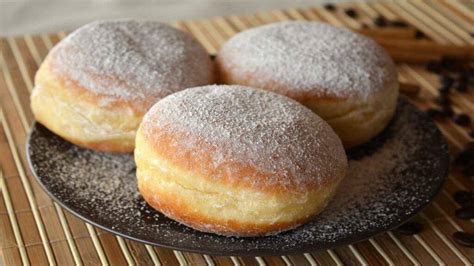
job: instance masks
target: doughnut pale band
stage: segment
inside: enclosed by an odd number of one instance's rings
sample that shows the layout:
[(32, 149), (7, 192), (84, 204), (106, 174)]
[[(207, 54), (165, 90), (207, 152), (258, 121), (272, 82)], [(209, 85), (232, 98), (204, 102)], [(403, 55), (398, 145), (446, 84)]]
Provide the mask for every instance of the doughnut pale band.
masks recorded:
[[(228, 182), (219, 182), (209, 179), (207, 175), (193, 171), (176, 163), (171, 163), (156, 151), (152, 149), (153, 145), (145, 140), (139, 130), (136, 141), (138, 149), (135, 150), (135, 159), (137, 166), (138, 187), (142, 195), (151, 206), (178, 221), (201, 231), (210, 232), (217, 232), (223, 235), (244, 236), (267, 235), (290, 229), (304, 223), (320, 212), (326, 205), (329, 199), (334, 193), (340, 180), (324, 184), (324, 190), (316, 188), (304, 193), (291, 193), (271, 189), (261, 190)], [(183, 160), (181, 164), (186, 165), (190, 162)], [(206, 163), (204, 160), (199, 163)]]
[(140, 124), (143, 114), (135, 110), (125, 102), (117, 103), (112, 107), (104, 108), (100, 108), (100, 99), (95, 95), (71, 82), (65, 82), (56, 76), (50, 71), (51, 67), (46, 61), (38, 71), (35, 78), (35, 88), (31, 96), (31, 107), (37, 121), (44, 125), (52, 131), (75, 144), (104, 151), (117, 152), (130, 152), (134, 147), (136, 130)]
[(351, 147), (359, 145), (368, 141), (385, 129), (391, 120), (396, 109), (396, 104), (398, 97), (398, 83), (394, 83), (385, 91), (381, 91), (375, 92), (364, 101), (360, 101), (350, 98), (342, 100), (338, 99), (327, 99), (302, 100), (300, 102), (322, 117), (334, 130), (343, 141), (344, 147)]

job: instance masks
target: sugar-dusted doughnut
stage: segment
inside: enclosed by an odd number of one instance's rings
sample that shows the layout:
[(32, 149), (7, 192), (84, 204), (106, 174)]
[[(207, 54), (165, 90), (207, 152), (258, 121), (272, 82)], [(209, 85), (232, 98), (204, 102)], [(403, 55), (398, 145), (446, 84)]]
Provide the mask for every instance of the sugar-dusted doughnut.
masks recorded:
[(214, 79), (213, 64), (203, 47), (188, 34), (161, 23), (152, 21), (114, 20), (93, 22), (76, 30), (55, 46), (49, 53), (36, 74), (35, 85), (31, 98), (31, 105), (35, 118), (53, 132), (76, 144), (98, 150), (116, 152), (133, 152), (136, 130), (145, 112), (157, 101), (167, 95), (185, 88), (213, 83)]
[(137, 133), (135, 155), (137, 170), (138, 187), (144, 199), (153, 207), (169, 217), (198, 230), (224, 235), (241, 236), (267, 235), (297, 227), (321, 212), (328, 202), (346, 173), (347, 159), (341, 142), (330, 126), (312, 111), (290, 98), (268, 91), (240, 86), (214, 85), (187, 89), (168, 96), (156, 103), (145, 116)]
[(328, 122), (339, 136), (346, 147), (356, 146), (369, 140), (385, 128), (393, 116), (396, 106), (398, 94), (397, 74), (394, 63), (384, 49), (370, 39), (346, 29), (336, 27), (323, 23), (298, 21), (275, 23), (247, 30), (237, 34), (224, 44), (217, 56), (217, 67), (221, 82), (229, 84), (238, 84), (265, 89), (288, 96), (304, 104)]

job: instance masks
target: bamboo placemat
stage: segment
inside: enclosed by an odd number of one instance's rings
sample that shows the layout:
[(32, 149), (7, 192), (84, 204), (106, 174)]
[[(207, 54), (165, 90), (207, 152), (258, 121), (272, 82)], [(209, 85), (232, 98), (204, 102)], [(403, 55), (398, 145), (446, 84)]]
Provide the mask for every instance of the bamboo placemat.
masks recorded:
[[(80, 264), (153, 264), (263, 265), (267, 264), (286, 265), (396, 264), (418, 264), (429, 265), (445, 263), (451, 265), (474, 264), (474, 250), (454, 243), (451, 236), (456, 231), (474, 232), (473, 221), (454, 218), (454, 210), (460, 206), (450, 196), (458, 190), (473, 190), (474, 183), (453, 170), (440, 194), (416, 219), (426, 225), (421, 233), (411, 236), (388, 232), (362, 242), (329, 250), (298, 255), (267, 257), (231, 257), (209, 256), (148, 246), (113, 235), (83, 222), (58, 206), (44, 193), (36, 182), (27, 166), (25, 155), (26, 136), (33, 119), (29, 106), (29, 95), (33, 87), (33, 78), (36, 70), (49, 49), (65, 36), (65, 31), (53, 34), (30, 35), (0, 39), (0, 62), (1, 66), (0, 83), (0, 163), (2, 171), (0, 178), (1, 195), (0, 202), (0, 233), (1, 255), (5, 264), (57, 264), (61, 265)], [(174, 22), (170, 24), (194, 35), (210, 53), (215, 53), (223, 42), (239, 31), (262, 24), (285, 20), (317, 20), (357, 29), (364, 23), (372, 27), (374, 18), (380, 14), (391, 20), (402, 19), (425, 33), (430, 39), (443, 44), (474, 44), (474, 39), (469, 35), (474, 29), (474, 12), (458, 1), (416, 1), (339, 4), (336, 11), (331, 12), (321, 7), (268, 11), (254, 15), (218, 17), (203, 20)], [(425, 71), (422, 65), (399, 64), (400, 79), (419, 85), (422, 89), (414, 101), (422, 110), (433, 106), (432, 100), (437, 94), (438, 80), (436, 76)], [(446, 120), (436, 122), (450, 143), (450, 152), (457, 153), (470, 139), (466, 129)], [(466, 94), (452, 92), (451, 97), (454, 110), (474, 116), (474, 92)], [(359, 13), (357, 19), (347, 16), (342, 9), (353, 7)]]

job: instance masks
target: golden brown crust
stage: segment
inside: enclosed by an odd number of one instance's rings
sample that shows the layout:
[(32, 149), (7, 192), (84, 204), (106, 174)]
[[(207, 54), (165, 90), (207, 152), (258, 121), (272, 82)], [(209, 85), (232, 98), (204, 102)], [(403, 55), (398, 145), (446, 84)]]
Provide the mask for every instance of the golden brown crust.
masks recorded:
[[(263, 79), (268, 82), (263, 85), (258, 86), (258, 88), (275, 92), (284, 95), (302, 103), (316, 99), (329, 102), (337, 101), (341, 101), (348, 98), (350, 95), (345, 95), (340, 97), (336, 97), (329, 94), (325, 94), (321, 91), (317, 97), (310, 91), (317, 91), (318, 89), (303, 91), (289, 87), (274, 80), (270, 77)], [(259, 79), (266, 74), (264, 73), (255, 73), (251, 75), (243, 76), (238, 75), (233, 71), (232, 62), (227, 61), (225, 57), (216, 57), (216, 68), (218, 81), (222, 84), (235, 84), (252, 87), (257, 87), (255, 80)]]
[[(138, 106), (147, 106), (149, 107), (155, 103), (150, 99), (136, 99), (132, 101), (116, 98), (106, 104), (100, 104), (109, 96), (99, 93), (90, 91), (89, 89), (81, 85), (76, 81), (67, 76), (59, 74), (58, 72), (54, 70), (55, 64), (51, 57), (47, 57), (41, 66), (35, 78), (35, 84), (38, 86), (48, 85), (66, 93), (73, 99), (84, 101), (90, 104), (95, 105), (107, 111), (118, 111), (126, 109), (130, 109), (134, 111), (134, 115), (143, 116), (144, 114)], [(50, 84), (43, 84), (43, 80), (47, 80)], [(47, 78), (41, 78), (41, 75), (47, 75)]]
[(140, 193), (150, 206), (163, 213), (167, 216), (177, 221), (197, 230), (210, 233), (216, 233), (221, 235), (246, 237), (251, 236), (261, 236), (275, 234), (284, 231), (290, 230), (299, 226), (307, 222), (319, 213), (319, 212), (307, 217), (293, 220), (289, 222), (285, 222), (261, 224), (250, 221), (224, 220), (214, 217), (210, 217), (191, 211), (192, 205), (178, 202), (173, 194), (169, 195), (160, 194), (160, 201), (154, 200), (155, 191), (148, 187), (140, 187)]
[[(133, 142), (121, 140), (102, 140), (97, 142), (91, 141), (86, 141), (75, 139), (71, 137), (64, 135), (64, 136), (58, 133), (58, 135), (72, 143), (79, 146), (100, 151), (114, 153), (129, 153), (133, 152), (135, 146)], [(41, 124), (46, 125), (48, 122), (44, 121), (38, 120)]]
[[(294, 183), (288, 184), (284, 181), (289, 177), (271, 175), (258, 170), (254, 167), (236, 162), (230, 161), (223, 162), (219, 168), (212, 167), (213, 163), (212, 154), (213, 147), (199, 140), (200, 147), (185, 154), (177, 151), (184, 149), (175, 143), (184, 143), (189, 136), (184, 136), (176, 132), (172, 134), (162, 133), (158, 138), (156, 135), (152, 137), (140, 135), (144, 142), (152, 148), (153, 152), (150, 156), (157, 156), (165, 158), (175, 167), (187, 171), (191, 171), (209, 181), (215, 181), (215, 177), (219, 177), (219, 182), (232, 187), (249, 188), (254, 187), (269, 193), (279, 193), (291, 190), (316, 190), (332, 181), (331, 179), (317, 180), (313, 182), (307, 183), (305, 187)], [(345, 168), (334, 169), (334, 176), (345, 176)], [(253, 180), (257, 180), (260, 182), (249, 183), (251, 182), (243, 182), (250, 175)], [(207, 153), (196, 156), (197, 150), (208, 151), (212, 151)], [(267, 182), (266, 179), (273, 179), (277, 182)]]
[(58, 135), (71, 142), (80, 146), (103, 151), (124, 153), (133, 151), (135, 133), (143, 114), (133, 109), (130, 103), (123, 101), (118, 101), (108, 106), (100, 106), (101, 96), (95, 95), (66, 78), (55, 74), (47, 58), (38, 71), (35, 78), (35, 88), (31, 96), (31, 107), (36, 120)]

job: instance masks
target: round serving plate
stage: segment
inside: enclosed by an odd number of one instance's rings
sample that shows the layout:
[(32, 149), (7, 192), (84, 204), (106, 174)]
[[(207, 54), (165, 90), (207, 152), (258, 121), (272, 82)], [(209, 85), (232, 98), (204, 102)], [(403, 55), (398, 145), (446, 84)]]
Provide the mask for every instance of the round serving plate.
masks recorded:
[(48, 194), (64, 208), (85, 221), (115, 234), (143, 243), (180, 250), (219, 255), (248, 255), (255, 256), (299, 253), (331, 248), (360, 241), (398, 226), (422, 210), (439, 192), (448, 173), (449, 159), (446, 142), (433, 122), (405, 99), (400, 99), (395, 117), (386, 130), (367, 144), (348, 151), (349, 163), (348, 175), (342, 183), (334, 198), (323, 212), (308, 223), (290, 231), (271, 236), (247, 238), (227, 237), (196, 231), (170, 219), (148, 206), (137, 192), (133, 154), (121, 155), (98, 152), (76, 146), (64, 140), (38, 123), (32, 126), (27, 146), (27, 153), (30, 166), (37, 180)]

